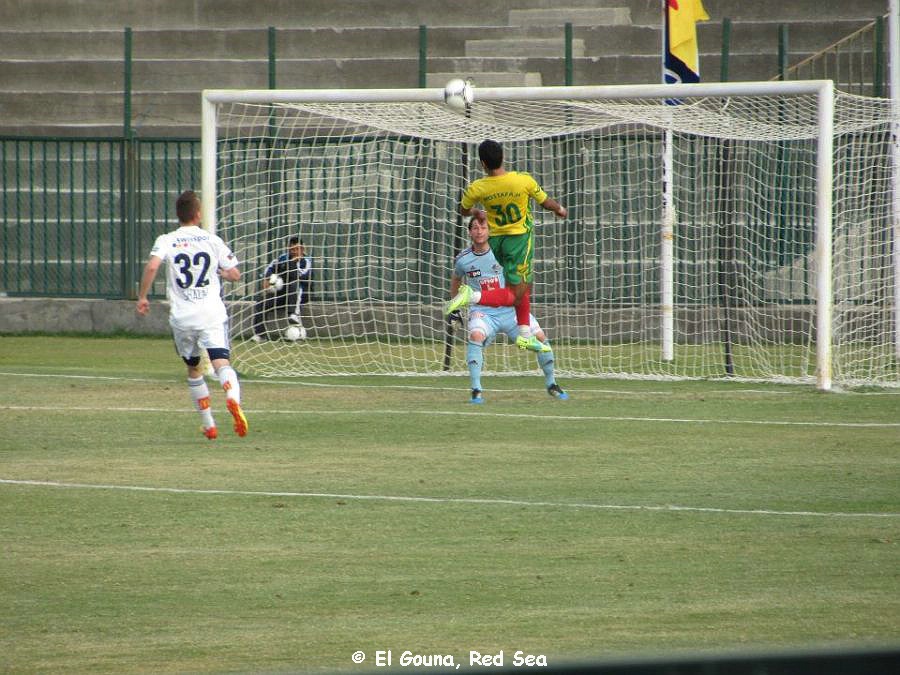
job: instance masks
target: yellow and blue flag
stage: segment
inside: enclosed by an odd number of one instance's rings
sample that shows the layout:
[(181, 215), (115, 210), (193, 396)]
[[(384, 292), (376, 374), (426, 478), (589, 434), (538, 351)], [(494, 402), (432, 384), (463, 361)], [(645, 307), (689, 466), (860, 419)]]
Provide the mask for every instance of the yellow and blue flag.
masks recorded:
[(690, 83), (699, 82), (699, 53), (696, 32), (696, 22), (709, 19), (701, 0), (667, 0), (665, 18), (664, 83)]

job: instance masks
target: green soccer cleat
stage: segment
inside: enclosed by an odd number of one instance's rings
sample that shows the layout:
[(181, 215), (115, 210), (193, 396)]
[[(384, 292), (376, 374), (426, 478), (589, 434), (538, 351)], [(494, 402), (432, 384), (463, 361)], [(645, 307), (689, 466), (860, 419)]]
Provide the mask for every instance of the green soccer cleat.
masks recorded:
[(521, 335), (516, 338), (516, 345), (523, 350), (528, 350), (540, 353), (543, 352), (548, 352), (552, 351), (551, 347), (539, 341), (535, 336), (525, 337)]
[(445, 305), (444, 314), (448, 315), (456, 311), (469, 305), (473, 292), (471, 288), (466, 284), (461, 285), (457, 294)]

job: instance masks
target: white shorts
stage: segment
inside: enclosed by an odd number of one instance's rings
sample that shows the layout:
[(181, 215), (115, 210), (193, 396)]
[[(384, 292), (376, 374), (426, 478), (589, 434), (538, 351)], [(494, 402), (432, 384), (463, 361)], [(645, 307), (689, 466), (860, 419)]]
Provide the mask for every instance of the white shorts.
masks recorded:
[[(515, 312), (504, 312), (502, 318), (496, 315), (475, 310), (469, 312), (468, 321), (468, 330), (470, 334), (476, 330), (485, 334), (485, 340), (482, 346), (486, 347), (491, 344), (499, 333), (505, 333), (511, 341), (515, 341), (518, 335), (518, 328)], [(529, 315), (531, 331), (533, 335), (542, 329), (533, 315)]]
[(227, 324), (221, 324), (216, 326), (207, 327), (202, 329), (185, 329), (172, 326), (173, 337), (178, 354), (183, 358), (187, 359), (201, 356), (202, 350), (219, 349), (230, 350), (228, 335)]

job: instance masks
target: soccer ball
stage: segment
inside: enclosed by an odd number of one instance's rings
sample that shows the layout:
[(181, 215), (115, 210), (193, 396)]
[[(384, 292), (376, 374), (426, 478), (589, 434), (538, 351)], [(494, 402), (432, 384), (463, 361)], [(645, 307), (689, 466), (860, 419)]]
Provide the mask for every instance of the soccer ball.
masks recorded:
[(306, 339), (307, 335), (306, 329), (302, 326), (290, 326), (285, 330), (284, 335), (285, 339), (292, 342)]
[(449, 81), (445, 86), (444, 91), (444, 100), (446, 105), (457, 112), (465, 112), (473, 100), (473, 91), (470, 82), (457, 78)]

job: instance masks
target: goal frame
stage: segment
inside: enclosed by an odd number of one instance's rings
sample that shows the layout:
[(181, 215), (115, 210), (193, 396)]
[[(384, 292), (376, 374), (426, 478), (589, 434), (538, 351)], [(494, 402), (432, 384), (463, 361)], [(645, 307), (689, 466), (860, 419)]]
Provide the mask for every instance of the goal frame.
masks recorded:
[[(817, 102), (818, 135), (816, 145), (815, 259), (818, 272), (816, 278), (816, 387), (824, 392), (832, 390), (832, 328), (833, 320), (832, 217), (834, 86), (831, 80), (799, 80), (794, 81), (670, 84), (475, 88), (473, 92), (474, 101), (480, 101), (624, 99), (643, 99), (663, 101), (670, 99), (710, 96), (743, 96), (814, 95)], [(313, 102), (346, 103), (398, 102), (443, 103), (444, 88), (406, 89), (204, 90), (202, 94), (201, 177), (203, 223), (208, 230), (216, 232), (217, 193), (217, 106), (221, 104), (242, 103), (252, 104)], [(674, 308), (671, 301), (673, 277), (672, 219), (665, 208), (660, 216), (661, 262), (662, 333), (660, 337), (665, 355), (672, 345)]]

